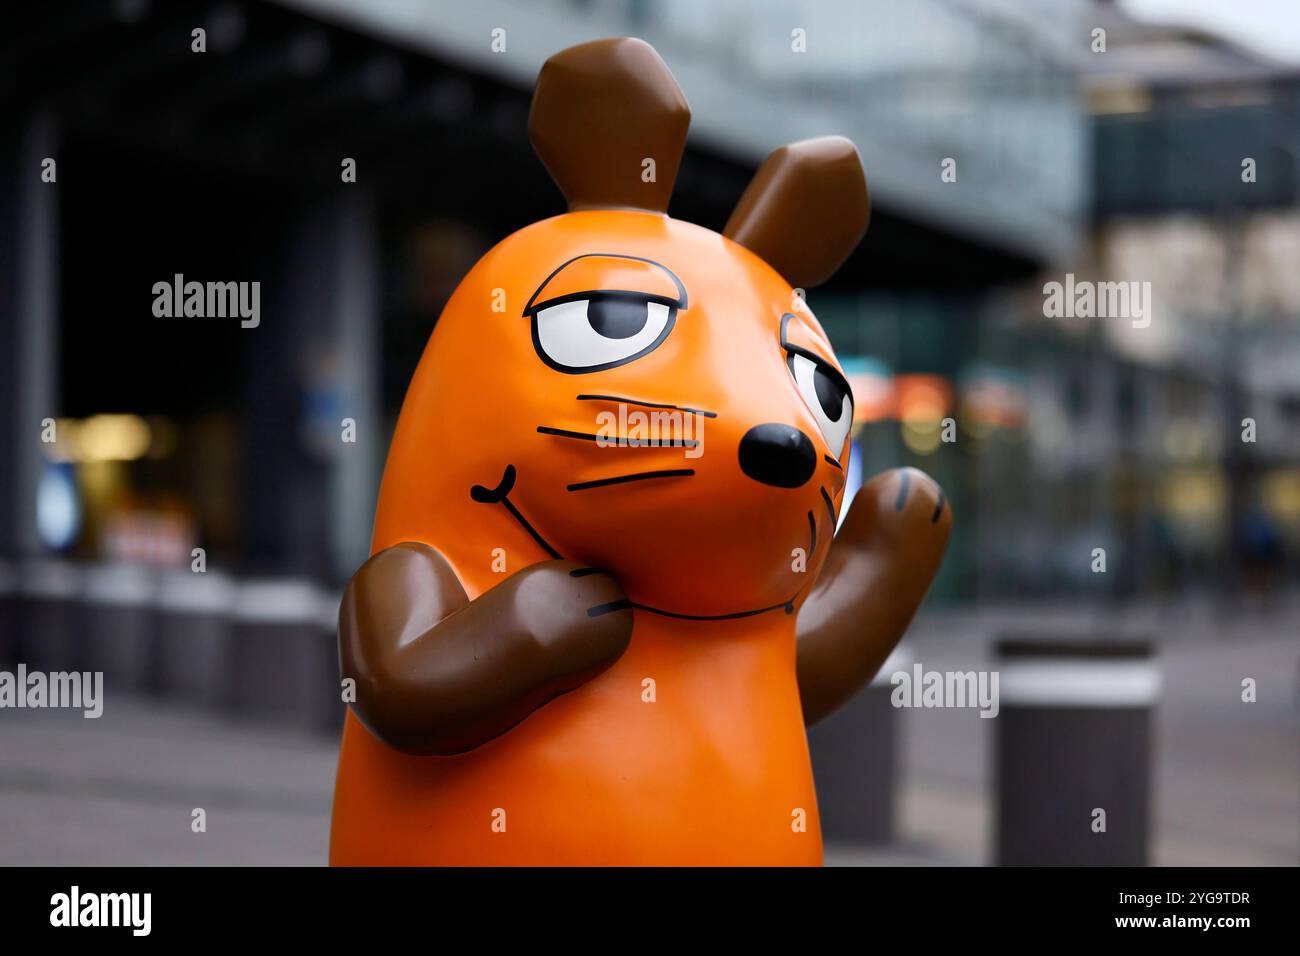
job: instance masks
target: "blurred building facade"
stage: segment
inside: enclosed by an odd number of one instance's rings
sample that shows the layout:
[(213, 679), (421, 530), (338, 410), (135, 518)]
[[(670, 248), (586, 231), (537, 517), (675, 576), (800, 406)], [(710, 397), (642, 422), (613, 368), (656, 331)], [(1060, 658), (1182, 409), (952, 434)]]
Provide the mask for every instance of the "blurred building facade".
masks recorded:
[[(688, 93), (695, 119), (671, 214), (720, 229), (761, 158), (787, 140), (843, 132), (860, 145), (874, 199), (869, 236), (831, 284), (808, 295), (855, 381), (861, 472), (916, 463), (944, 484), (959, 520), (934, 596), (935, 601), (1170, 592), (1225, 578), (1215, 568), (1295, 552), (1298, 487), (1296, 465), (1296, 77), (1276, 65), (1204, 34), (1136, 24), (1111, 5), (1077, 0), (940, 0), (750, 4), (724, 0), (491, 0), (471, 5), (407, 0), (153, 3), (148, 0), (90, 0), (73, 14), (21, 7), (7, 36), (0, 276), (6, 425), (18, 439), (4, 467), (0, 544), (14, 558), (56, 550), (82, 558), (182, 564), (196, 546), (230, 571), (306, 575), (337, 586), (366, 555), (377, 480), (403, 391), (441, 306), (474, 260), (500, 237), (564, 207), (526, 142), (530, 86), (546, 56), (578, 41), (615, 34), (640, 34), (660, 49)], [(264, 319), (256, 329), (231, 321), (154, 318), (151, 287), (178, 274), (197, 281), (261, 280)], [(1046, 317), (1043, 286), (1071, 275), (1085, 281), (1150, 281), (1154, 298), (1151, 324)], [(1093, 549), (1108, 549), (1108, 576), (1091, 573)], [(1238, 437), (1245, 417), (1257, 422), (1254, 444)], [(1241, 182), (1243, 158), (1256, 160), (1256, 180)], [(47, 158), (57, 159), (57, 181), (40, 178)], [(356, 162), (357, 182), (342, 182), (343, 162)], [(193, 52), (193, 30), (203, 28), (207, 52)], [(55, 421), (60, 440), (42, 442), (46, 420)]]
[[(1093, 195), (1088, 238), (1080, 257), (1056, 263), (1042, 281), (1148, 282), (1147, 315), (1043, 320), (1041, 290), (1025, 290), (1015, 334), (1047, 345), (1029, 368), (1034, 398), (1024, 469), (1036, 487), (1018, 486), (1013, 500), (1042, 502), (1029, 517), (1027, 558), (1016, 571), (1018, 582), (1051, 592), (1070, 576), (1081, 589), (1097, 588), (1115, 597), (1208, 595), (1248, 603), (1294, 583), (1300, 532), (1299, 444), (1300, 329), (1300, 215), (1297, 210), (1300, 73), (1211, 35), (1175, 27), (1137, 23), (1108, 6), (1098, 9), (1095, 24), (1106, 31), (1106, 51), (1083, 57), (1083, 95), (1092, 128)], [(1095, 548), (1107, 548), (1107, 576), (1093, 576), (1090, 556)]]

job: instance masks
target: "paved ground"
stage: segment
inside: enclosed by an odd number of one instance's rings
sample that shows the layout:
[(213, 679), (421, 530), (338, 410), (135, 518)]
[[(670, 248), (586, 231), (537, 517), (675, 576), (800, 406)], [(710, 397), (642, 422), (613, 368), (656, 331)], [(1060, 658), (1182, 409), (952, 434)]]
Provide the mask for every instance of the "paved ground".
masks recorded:
[[(141, 701), (108, 700), (103, 717), (92, 721), (68, 711), (0, 711), (0, 811), (6, 823), (0, 829), (0, 864), (316, 865), (325, 863), (336, 745), (332, 740), (290, 732), (267, 731)], [(206, 810), (206, 833), (191, 832), (193, 809)]]
[[(330, 739), (253, 727), (139, 700), (113, 699), (98, 722), (63, 711), (0, 710), (0, 864), (190, 864), (313, 865), (325, 862), (335, 746)], [(1064, 622), (1114, 631), (1144, 629), (1164, 638), (1165, 695), (1158, 714), (1154, 859), (1158, 864), (1295, 864), (1300, 858), (1300, 737), (1297, 733), (1297, 667), (1300, 642), (1295, 613), (1221, 621), (1202, 613), (1177, 616), (1150, 609), (1126, 620), (1084, 619), (1068, 609), (1043, 610), (926, 616), (915, 627), (910, 646), (927, 668), (965, 670), (983, 666), (990, 636), (1009, 629), (1061, 632)], [(829, 847), (828, 863), (872, 865), (951, 863), (979, 865), (988, 862), (990, 820), (987, 768), (994, 721), (979, 719), (974, 711), (900, 710), (904, 760), (900, 798), (902, 839), (887, 851)], [(1249, 675), (1259, 682), (1259, 703), (1240, 702), (1240, 680)], [(207, 833), (191, 832), (191, 811), (200, 807), (207, 812)]]

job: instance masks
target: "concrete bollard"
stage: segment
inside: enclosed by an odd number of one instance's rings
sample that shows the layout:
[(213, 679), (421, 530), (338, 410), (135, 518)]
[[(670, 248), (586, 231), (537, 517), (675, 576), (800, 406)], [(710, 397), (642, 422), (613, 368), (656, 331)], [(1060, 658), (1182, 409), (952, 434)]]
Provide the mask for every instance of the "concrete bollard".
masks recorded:
[(176, 570), (162, 575), (157, 597), (155, 659), (150, 683), (153, 690), (163, 697), (194, 706), (220, 708), (233, 697), (229, 678), (233, 671), (233, 655), (231, 618), (236, 590), (231, 580), (217, 571), (198, 572)]
[(896, 795), (898, 768), (898, 717), (891, 701), (890, 675), (911, 666), (911, 654), (900, 645), (886, 661), (870, 685), (833, 714), (811, 728), (808, 735), (823, 837), (827, 843), (850, 845), (879, 845), (893, 842), (896, 835)]
[(335, 636), (323, 628), (327, 601), (309, 581), (293, 579), (260, 579), (240, 583), (235, 603), (233, 653), (231, 681), (235, 713), (242, 716), (316, 730), (335, 729), (341, 725), (344, 704), (341, 699)]
[(81, 629), (85, 642), (85, 669), (92, 671), (103, 671), (106, 685), (114, 691), (141, 691), (148, 686), (152, 666), (154, 602), (157, 589), (157, 573), (139, 565), (116, 563), (85, 568)]
[(80, 604), (83, 583), (81, 569), (69, 561), (53, 558), (37, 558), (21, 562), (18, 573), (17, 642), (16, 659), (27, 664), (29, 669), (47, 672), (81, 670), (84, 664), (86, 644), (83, 638)]
[(997, 862), (1002, 865), (1144, 866), (1149, 862), (1152, 719), (1159, 692), (1159, 673), (1148, 642), (1048, 641), (1006, 639), (997, 643), (1001, 709), (996, 736)]

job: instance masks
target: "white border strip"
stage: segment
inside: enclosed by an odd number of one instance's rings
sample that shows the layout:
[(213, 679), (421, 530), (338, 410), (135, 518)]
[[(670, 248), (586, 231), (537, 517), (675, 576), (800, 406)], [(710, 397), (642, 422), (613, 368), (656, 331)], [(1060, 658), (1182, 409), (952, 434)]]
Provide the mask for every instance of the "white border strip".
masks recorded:
[(237, 622), (255, 624), (299, 624), (317, 627), (322, 619), (322, 606), (326, 600), (311, 581), (296, 579), (256, 579), (240, 582), (235, 599), (232, 615)]
[(1109, 707), (1152, 705), (1159, 697), (1161, 678), (1157, 667), (1149, 660), (1028, 658), (1021, 660), (1000, 662), (1000, 700), (1003, 705)]
[(18, 593), (22, 596), (31, 599), (57, 601), (77, 599), (81, 593), (83, 578), (80, 566), (65, 561), (53, 559), (41, 559), (27, 562), (20, 566), (18, 580)]
[(158, 600), (158, 609), (166, 613), (212, 615), (224, 617), (231, 612), (237, 592), (234, 582), (218, 571), (197, 572), (176, 570), (164, 575), (160, 584)]
[(145, 607), (153, 604), (157, 591), (157, 576), (139, 565), (115, 564), (111, 565), (93, 565), (85, 568), (83, 600), (90, 604), (115, 607)]

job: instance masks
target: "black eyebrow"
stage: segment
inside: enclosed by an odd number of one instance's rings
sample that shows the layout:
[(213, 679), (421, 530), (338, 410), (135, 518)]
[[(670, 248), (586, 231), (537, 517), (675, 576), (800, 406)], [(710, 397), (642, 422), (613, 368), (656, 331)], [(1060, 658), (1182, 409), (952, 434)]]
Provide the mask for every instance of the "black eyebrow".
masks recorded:
[(623, 290), (593, 289), (560, 295), (528, 306), (522, 317), (529, 317), (550, 307), (568, 302), (600, 298), (605, 299), (618, 298), (631, 299), (641, 302), (656, 302), (681, 311), (680, 301), (667, 296)]
[(850, 400), (856, 407), (856, 402), (851, 388), (845, 376), (825, 357), (815, 352), (792, 343), (787, 339), (786, 332), (789, 321), (795, 317), (792, 312), (782, 314), (780, 330), (781, 347), (789, 352), (801, 355), (817, 363), (820, 368), (843, 388)]
[[(687, 293), (682, 282), (672, 270), (657, 261), (647, 258), (624, 254), (599, 252), (582, 254), (571, 258), (553, 270), (531, 295), (522, 314), (525, 318), (536, 311), (535, 303), (538, 295), (561, 271), (580, 259), (590, 257), (616, 258), (642, 262), (659, 268), (671, 278), (677, 288), (679, 296), (676, 304), (678, 309), (684, 311), (688, 308)], [(574, 297), (598, 294), (611, 294), (618, 290), (593, 290), (587, 293), (576, 294), (572, 297), (561, 296), (546, 302), (572, 301)], [(654, 296), (657, 301), (668, 301), (664, 297)]]

